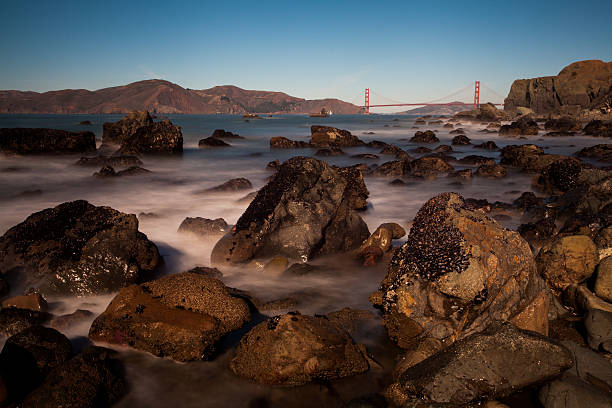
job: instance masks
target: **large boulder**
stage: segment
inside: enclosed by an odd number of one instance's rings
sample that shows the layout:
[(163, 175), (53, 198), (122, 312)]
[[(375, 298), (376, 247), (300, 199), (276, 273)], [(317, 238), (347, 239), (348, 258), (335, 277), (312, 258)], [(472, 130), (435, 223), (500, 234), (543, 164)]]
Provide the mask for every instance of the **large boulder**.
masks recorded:
[(223, 218), (210, 219), (199, 217), (188, 217), (183, 220), (178, 229), (178, 233), (190, 233), (198, 237), (203, 238), (219, 237), (224, 235), (230, 230), (231, 226), (228, 225)]
[(11, 154), (19, 154), (23, 155), (36, 154), (67, 154), (95, 152), (96, 148), (95, 137), (94, 133), (88, 131), (84, 132), (71, 132), (63, 130), (40, 128), (0, 128), (0, 152)]
[(367, 371), (369, 367), (365, 346), (355, 343), (347, 332), (338, 324), (323, 316), (307, 316), (294, 312), (280, 316), (276, 316), (256, 326), (243, 337), (230, 364), (232, 371), (238, 375), (262, 383), (280, 385), (300, 385), (315, 380), (331, 380), (361, 373)]
[(588, 236), (582, 235), (575, 235), (571, 236), (558, 236), (550, 241), (541, 248), (536, 259), (536, 264), (539, 272), (551, 288), (558, 292), (565, 290), (570, 285), (583, 282), (592, 275), (597, 264), (598, 258), (596, 246)]
[(30, 392), (41, 383), (46, 376), (55, 368), (67, 361), (71, 355), (72, 347), (68, 338), (54, 329), (41, 326), (33, 326), (8, 338), (0, 354), (0, 376), (6, 387), (9, 401), (14, 403), (19, 402)]
[(438, 137), (436, 136), (434, 132), (430, 130), (425, 130), (427, 131), (417, 131), (414, 135), (410, 140), (411, 142), (416, 143), (427, 143), (429, 144), (434, 143), (438, 143), (439, 141)]
[(599, 161), (606, 162), (612, 162), (612, 144), (599, 144), (594, 146), (586, 147), (577, 152), (575, 156), (582, 157), (591, 158)]
[(605, 99), (610, 97), (612, 84), (612, 62), (607, 63), (599, 60), (587, 60), (573, 63), (566, 67), (556, 76), (552, 76), (515, 80), (505, 101), (504, 110), (512, 112), (519, 106), (529, 107), (538, 114), (549, 113), (579, 113), (581, 109), (590, 109), (597, 108)]
[(446, 349), (410, 368), (399, 375), (399, 380), (388, 389), (389, 398), (399, 407), (411, 400), (451, 406), (460, 406), (481, 400), (491, 400), (505, 397), (527, 387), (540, 384), (558, 377), (573, 364), (572, 355), (565, 347), (549, 338), (530, 331), (522, 330), (507, 322), (497, 322), (481, 333), (477, 333), (455, 343)]
[(118, 151), (117, 154), (121, 155), (146, 154), (175, 154), (183, 152), (183, 137), (180, 127), (172, 124), (169, 120), (164, 120), (160, 122), (156, 122), (146, 126), (142, 126), (138, 128), (130, 135), (124, 138)]
[(508, 125), (504, 125), (500, 127), (499, 131), (499, 135), (517, 136), (524, 135), (537, 135), (539, 130), (538, 124), (529, 116), (524, 116)]
[(445, 193), (432, 198), (423, 205), (414, 220), (407, 241), (394, 256), (378, 291), (371, 295), (370, 300), (383, 311), (383, 322), (390, 337), (403, 348), (411, 347), (423, 338), (432, 337), (449, 343), (485, 329), (496, 320), (510, 320), (520, 322), (521, 326), (546, 334), (548, 329), (547, 321), (548, 305), (544, 284), (537, 274), (534, 259), (528, 243), (516, 232), (507, 230), (478, 210), (469, 209), (461, 196), (454, 193)]
[(207, 359), (214, 351), (215, 345), (225, 334), (240, 327), (251, 318), (247, 303), (243, 300), (232, 296), (222, 282), (217, 279), (196, 273), (185, 272), (177, 274), (165, 276), (157, 280), (138, 285), (133, 285), (121, 290), (101, 315), (93, 323), (89, 332), (90, 339), (107, 343), (127, 345), (153, 354), (160, 357), (167, 357), (180, 361)]
[(585, 134), (594, 136), (603, 137), (612, 137), (612, 121), (592, 120), (585, 126), (583, 130)]
[(317, 148), (326, 147), (345, 147), (362, 146), (366, 144), (356, 136), (352, 135), (349, 131), (327, 126), (312, 125), (311, 128), (311, 134), (310, 145)]
[(526, 144), (522, 145), (508, 145), (501, 150), (501, 157), (500, 164), (519, 168), (524, 171), (529, 172), (538, 172), (542, 170), (547, 166), (556, 161), (567, 159), (569, 157), (566, 156), (550, 154), (545, 154), (542, 148), (536, 145), (530, 144)]
[(33, 326), (41, 325), (47, 323), (52, 316), (46, 312), (35, 311), (27, 309), (23, 309), (14, 307), (7, 307), (0, 310), (0, 335), (5, 336), (12, 336)]
[(357, 170), (348, 168), (340, 169), (334, 168), (319, 160), (307, 157), (295, 157), (283, 163), (271, 181), (259, 190), (255, 198), (237, 222), (234, 230), (219, 241), (212, 251), (211, 259), (213, 263), (239, 263), (246, 262), (254, 258), (270, 258), (276, 255), (304, 261), (315, 256), (350, 250), (358, 247), (370, 235), (367, 226), (356, 211), (365, 207), (365, 200), (368, 195), (361, 173)]
[(547, 130), (561, 132), (569, 132), (578, 131), (582, 129), (582, 124), (578, 119), (568, 116), (563, 116), (561, 117), (548, 119), (545, 123), (545, 129)]
[(122, 287), (149, 278), (161, 261), (157, 247), (142, 233), (138, 231), (138, 221), (135, 215), (122, 213), (109, 207), (97, 207), (83, 200), (66, 203), (32, 214), (23, 222), (9, 229), (0, 239), (0, 273), (18, 272), (16, 279), (21, 284), (38, 289), (41, 294), (73, 294), (80, 295), (105, 293), (115, 291)]
[(48, 374), (42, 385), (29, 394), (21, 406), (25, 408), (84, 407), (104, 407), (111, 406), (127, 393), (128, 387), (125, 378), (125, 370), (121, 362), (117, 359), (116, 352), (102, 347), (88, 347), (79, 354), (53, 370)]
[(102, 142), (105, 144), (111, 144), (120, 145), (137, 130), (141, 127), (146, 126), (151, 126), (154, 122), (148, 111), (134, 111), (129, 113), (123, 118), (116, 122), (107, 122), (103, 124), (103, 131)]

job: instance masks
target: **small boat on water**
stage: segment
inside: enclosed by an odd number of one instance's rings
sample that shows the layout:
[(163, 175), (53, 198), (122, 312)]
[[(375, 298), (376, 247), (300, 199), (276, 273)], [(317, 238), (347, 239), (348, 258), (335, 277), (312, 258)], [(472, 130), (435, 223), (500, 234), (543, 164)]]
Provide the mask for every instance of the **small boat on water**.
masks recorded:
[(328, 111), (324, 108), (322, 108), (320, 112), (310, 113), (309, 117), (327, 117), (333, 114), (331, 111)]

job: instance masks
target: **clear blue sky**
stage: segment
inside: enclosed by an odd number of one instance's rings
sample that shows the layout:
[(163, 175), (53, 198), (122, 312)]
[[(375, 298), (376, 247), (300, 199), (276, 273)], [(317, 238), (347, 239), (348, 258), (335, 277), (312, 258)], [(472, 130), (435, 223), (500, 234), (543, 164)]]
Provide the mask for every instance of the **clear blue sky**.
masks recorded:
[(612, 60), (612, 1), (492, 1), (484, 2), (458, 1), (345, 1), (192, 1), (2, 1), (0, 5), (0, 89), (12, 89), (42, 91), (72, 88), (96, 89), (152, 78), (163, 78), (185, 87), (200, 89), (225, 84), (232, 84), (249, 89), (277, 90), (305, 98), (337, 97), (352, 102), (361, 102), (365, 86), (384, 96), (404, 101), (429, 100), (441, 97), (478, 80), (505, 95), (514, 79), (555, 74), (571, 62), (584, 59)]

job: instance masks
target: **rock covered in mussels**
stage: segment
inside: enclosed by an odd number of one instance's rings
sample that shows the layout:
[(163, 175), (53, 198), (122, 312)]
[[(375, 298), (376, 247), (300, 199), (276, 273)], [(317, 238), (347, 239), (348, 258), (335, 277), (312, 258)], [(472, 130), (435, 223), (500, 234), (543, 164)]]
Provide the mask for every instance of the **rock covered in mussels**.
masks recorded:
[(306, 260), (315, 256), (350, 250), (358, 247), (370, 235), (367, 226), (356, 211), (365, 208), (368, 192), (360, 172), (351, 168), (334, 168), (322, 161), (309, 157), (295, 157), (288, 160), (281, 165), (271, 181), (259, 190), (255, 198), (237, 222), (234, 230), (219, 241), (212, 251), (211, 260), (217, 264), (226, 262), (239, 263), (246, 262), (254, 258), (267, 258), (279, 255), (292, 259)]
[(349, 131), (327, 126), (312, 125), (311, 128), (311, 134), (310, 145), (317, 148), (324, 147), (345, 147), (362, 146), (366, 144), (356, 136), (352, 135)]
[(23, 222), (9, 229), (0, 239), (0, 273), (5, 274), (12, 271), (18, 271), (18, 280), (27, 286), (35, 288), (44, 294), (75, 294), (79, 295), (107, 293), (149, 277), (161, 261), (157, 247), (142, 233), (138, 231), (138, 221), (135, 215), (122, 213), (109, 207), (97, 207), (83, 200), (66, 203), (32, 214)]
[(572, 354), (565, 347), (544, 336), (528, 331), (519, 329), (507, 322), (497, 322), (482, 332), (473, 334), (414, 366), (408, 368), (401, 373), (397, 382), (387, 389), (391, 401), (400, 406), (413, 399), (434, 404), (447, 404), (451, 406), (462, 406), (478, 400), (489, 400), (505, 397), (528, 386), (537, 385), (558, 377), (573, 364)]
[(0, 128), (0, 152), (11, 154), (19, 154), (23, 155), (38, 154), (66, 154), (96, 152), (96, 148), (95, 137), (94, 133), (88, 131), (84, 132), (73, 132), (55, 129), (37, 128)]
[(365, 346), (355, 343), (347, 332), (338, 324), (323, 316), (309, 316), (293, 312), (275, 317), (256, 326), (243, 337), (230, 364), (232, 371), (238, 375), (262, 383), (280, 385), (300, 385), (316, 380), (331, 380), (361, 373), (369, 369)]
[(167, 276), (139, 285), (133, 285), (121, 290), (101, 315), (93, 323), (88, 334), (92, 340), (125, 345), (149, 352), (160, 357), (168, 357), (178, 361), (190, 361), (208, 358), (214, 350), (215, 345), (226, 333), (239, 328), (250, 319), (250, 311), (245, 301), (231, 295), (223, 283), (217, 279), (196, 273), (186, 272)]
[(433, 337), (449, 343), (483, 330), (495, 320), (511, 320), (519, 315), (531, 305), (536, 317), (529, 322), (537, 322), (532, 329), (547, 333), (547, 319), (535, 318), (547, 315), (548, 304), (543, 297), (544, 284), (537, 274), (534, 259), (528, 244), (518, 233), (504, 228), (480, 211), (468, 209), (462, 197), (454, 193), (442, 193), (425, 203), (415, 218), (407, 241), (394, 256), (379, 290), (371, 295), (371, 301), (383, 310), (383, 322), (390, 337), (402, 347), (408, 347), (426, 337)]

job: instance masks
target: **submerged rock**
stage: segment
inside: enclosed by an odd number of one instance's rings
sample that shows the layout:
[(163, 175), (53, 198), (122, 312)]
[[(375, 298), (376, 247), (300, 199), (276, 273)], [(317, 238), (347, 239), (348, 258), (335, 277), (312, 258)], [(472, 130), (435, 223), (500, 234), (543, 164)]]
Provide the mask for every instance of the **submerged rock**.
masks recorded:
[(231, 145), (220, 139), (211, 136), (211, 137), (206, 138), (199, 140), (198, 146), (200, 149), (215, 148), (231, 147)]
[(499, 135), (517, 136), (524, 135), (537, 135), (539, 130), (538, 124), (529, 116), (524, 116), (508, 125), (504, 125), (500, 127), (499, 131)]
[(322, 316), (318, 317), (304, 315), (294, 312), (280, 316), (276, 316), (256, 326), (243, 337), (230, 364), (232, 371), (238, 375), (260, 383), (280, 385), (300, 385), (316, 380), (330, 380), (350, 376), (367, 371), (369, 367), (365, 346), (355, 343), (342, 327)]
[(501, 152), (501, 160), (499, 164), (516, 167), (528, 172), (536, 172), (540, 171), (553, 162), (567, 159), (566, 156), (547, 154), (544, 153), (541, 147), (531, 144), (527, 144), (523, 145), (510, 145), (503, 148)]
[(222, 238), (213, 249), (211, 257), (213, 263), (239, 263), (246, 262), (254, 258), (270, 258), (276, 255), (280, 255), (290, 259), (306, 260), (319, 255), (341, 252), (356, 248), (369, 236), (368, 227), (355, 210), (364, 209), (368, 193), (360, 172), (351, 168), (336, 169), (317, 159), (306, 157), (295, 157), (283, 163), (271, 181), (262, 188), (238, 221), (234, 231)]
[(399, 406), (413, 399), (435, 404), (463, 405), (480, 400), (490, 400), (505, 397), (529, 386), (537, 385), (558, 377), (573, 364), (572, 355), (564, 346), (546, 337), (533, 332), (519, 329), (507, 322), (496, 323), (483, 332), (474, 334), (453, 344), (453, 345), (416, 365), (407, 369), (400, 374), (397, 383), (393, 384), (388, 391), (389, 398)]
[(476, 171), (476, 175), (484, 177), (493, 178), (501, 178), (506, 177), (507, 173), (506, 169), (502, 165), (496, 164), (492, 165), (488, 164), (480, 165)]
[(233, 192), (245, 190), (249, 190), (253, 188), (251, 183), (248, 179), (244, 178), (236, 178), (228, 181), (219, 185), (206, 190), (206, 191), (211, 192)]
[(71, 132), (63, 130), (39, 128), (0, 128), (0, 152), (12, 154), (30, 155), (31, 154), (66, 154), (96, 152), (95, 136), (94, 133), (88, 131), (84, 132)]
[(227, 233), (231, 227), (222, 218), (214, 219), (210, 219), (199, 217), (188, 217), (183, 220), (178, 229), (178, 232), (185, 233), (191, 233), (201, 238), (218, 237)]
[(106, 166), (115, 167), (124, 167), (141, 166), (143, 162), (135, 156), (109, 156), (99, 155), (101, 156), (87, 157), (83, 157), (74, 164), (81, 166), (102, 167)]
[(314, 154), (317, 156), (328, 157), (340, 156), (345, 154), (345, 152), (341, 149), (337, 147), (333, 147), (331, 148), (325, 148), (317, 150), (318, 151)]
[(186, 272), (165, 276), (157, 280), (138, 285), (133, 285), (121, 290), (101, 315), (93, 322), (88, 335), (93, 340), (115, 344), (128, 345), (160, 357), (167, 357), (180, 361), (207, 359), (212, 353), (217, 342), (227, 333), (240, 327), (250, 319), (249, 308), (243, 300), (232, 296), (222, 282), (214, 278), (194, 273)]
[(416, 143), (426, 143), (430, 144), (433, 143), (437, 143), (440, 141), (439, 140), (433, 131), (429, 130), (425, 130), (427, 131), (417, 131), (414, 135), (410, 140), (411, 142)]
[(419, 211), (415, 218), (407, 241), (394, 256), (378, 292), (373, 293), (370, 298), (372, 302), (383, 310), (383, 322), (390, 337), (402, 347), (407, 348), (426, 337), (433, 337), (449, 343), (485, 329), (496, 320), (512, 320), (531, 307), (534, 316), (527, 320), (531, 329), (547, 333), (547, 322), (548, 302), (542, 300), (544, 284), (537, 274), (534, 259), (528, 244), (517, 232), (505, 229), (480, 211), (468, 209), (462, 197), (454, 193), (443, 193), (429, 200)]
[(575, 156), (581, 157), (585, 157), (595, 159), (599, 161), (606, 162), (612, 162), (612, 144), (599, 144), (594, 146), (584, 148), (577, 152)]
[(305, 148), (310, 147), (309, 143), (302, 141), (296, 141), (288, 139), (289, 138), (278, 136), (280, 137), (272, 137), (270, 140), (270, 148), (284, 148), (286, 149), (291, 148)]
[(583, 130), (585, 134), (594, 136), (605, 137), (612, 137), (612, 121), (593, 120), (585, 126)]
[(366, 144), (356, 136), (352, 135), (349, 131), (327, 126), (321, 126), (313, 125), (311, 128), (311, 135), (310, 144), (314, 147), (345, 147), (362, 146)]
[(0, 273), (17, 272), (18, 280), (28, 287), (36, 288), (43, 294), (97, 294), (115, 291), (122, 287), (150, 277), (161, 261), (157, 247), (142, 233), (138, 231), (138, 222), (135, 215), (122, 213), (109, 207), (97, 207), (81, 200), (67, 203), (32, 214), (23, 222), (9, 229), (0, 239)]
[(23, 407), (49, 408), (64, 407), (102, 407), (111, 406), (127, 393), (128, 387), (125, 378), (125, 369), (117, 357), (117, 352), (105, 348), (92, 346), (85, 349), (79, 354), (53, 370), (47, 376), (42, 385), (29, 394), (23, 403)]
[(226, 131), (223, 129), (217, 129), (215, 130), (214, 130), (211, 136), (211, 137), (221, 139), (227, 138), (228, 139), (243, 139), (245, 138), (241, 136), (228, 131)]

